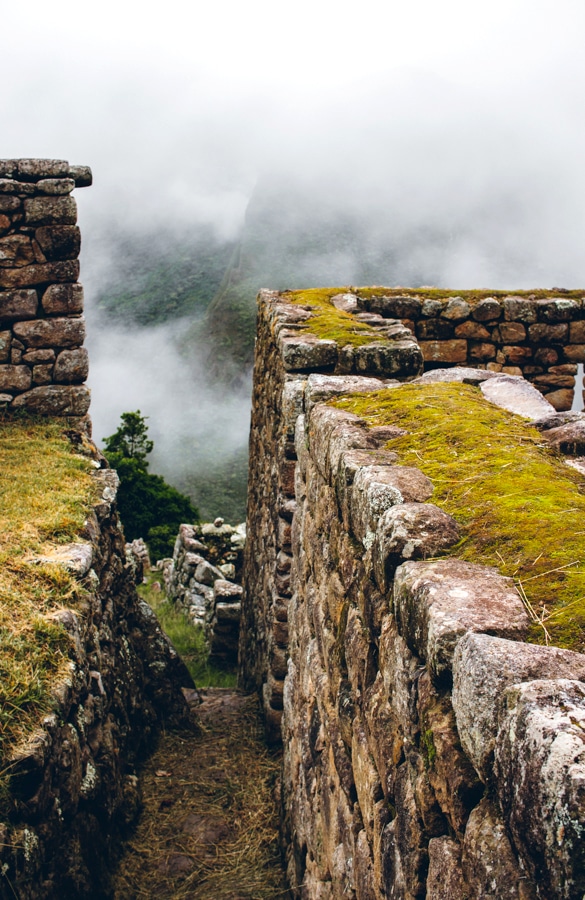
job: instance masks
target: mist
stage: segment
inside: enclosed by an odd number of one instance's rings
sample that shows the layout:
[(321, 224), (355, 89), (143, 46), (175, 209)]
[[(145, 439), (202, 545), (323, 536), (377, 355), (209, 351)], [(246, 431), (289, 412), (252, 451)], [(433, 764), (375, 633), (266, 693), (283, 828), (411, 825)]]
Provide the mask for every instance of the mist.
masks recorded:
[[(185, 358), (177, 348), (191, 321), (178, 320), (153, 327), (131, 325), (104, 315), (99, 299), (132, 275), (123, 267), (123, 241), (141, 242), (149, 255), (163, 254), (197, 227), (206, 229), (220, 242), (242, 242), (242, 254), (250, 251), (258, 221), (274, 223), (263, 250), (255, 247), (254, 288), (332, 284), (433, 285), (457, 288), (577, 287), (585, 283), (584, 65), (581, 46), (585, 15), (582, 0), (494, 0), (490, 4), (421, 0), (384, 6), (369, 0), (358, 6), (302, 0), (291, 10), (256, 0), (244, 7), (227, 1), (205, 10), (171, 1), (163, 8), (105, 2), (90, 15), (68, 0), (56, 0), (50, 7), (30, 0), (25, 28), (15, 8), (3, 14), (5, 34), (12, 36), (3, 52), (5, 89), (0, 98), (3, 156), (50, 156), (93, 166), (94, 187), (76, 192), (83, 238), (81, 279), (86, 291), (94, 430), (97, 441), (116, 430), (121, 412), (141, 409), (156, 445), (150, 468), (182, 487), (194, 465), (203, 470), (221, 457), (227, 466), (246, 448), (250, 383), (246, 372), (238, 389), (210, 378), (204, 341)], [(329, 245), (313, 235), (331, 234)]]

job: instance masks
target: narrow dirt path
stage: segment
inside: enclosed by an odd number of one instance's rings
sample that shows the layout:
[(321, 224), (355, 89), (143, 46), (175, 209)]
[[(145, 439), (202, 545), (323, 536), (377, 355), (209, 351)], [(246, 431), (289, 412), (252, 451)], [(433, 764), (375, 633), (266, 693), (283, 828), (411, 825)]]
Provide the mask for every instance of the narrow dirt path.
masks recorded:
[(133, 900), (137, 898), (192, 898), (196, 900), (277, 900), (288, 897), (280, 863), (277, 810), (275, 799), (280, 760), (264, 746), (257, 698), (234, 690), (211, 688), (200, 692), (203, 703), (196, 708), (201, 724), (201, 733), (169, 732), (164, 735), (156, 752), (142, 772), (144, 807), (137, 829), (120, 863), (114, 884), (114, 900)]

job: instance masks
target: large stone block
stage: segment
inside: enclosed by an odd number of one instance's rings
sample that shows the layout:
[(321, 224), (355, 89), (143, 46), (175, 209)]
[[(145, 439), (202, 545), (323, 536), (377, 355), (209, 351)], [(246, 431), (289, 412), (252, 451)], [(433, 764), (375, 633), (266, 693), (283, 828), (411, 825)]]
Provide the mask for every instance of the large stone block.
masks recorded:
[(77, 205), (75, 199), (71, 197), (35, 197), (24, 200), (25, 221), (27, 225), (75, 225), (77, 218)]
[(450, 675), (453, 656), (458, 641), (469, 631), (492, 634), (522, 641), (528, 633), (529, 618), (511, 579), (502, 576), (494, 569), (453, 559), (431, 562), (406, 562), (397, 569), (394, 586), (394, 610), (399, 630), (413, 652), (425, 659), (434, 678)]
[(88, 412), (90, 401), (90, 394), (89, 389), (83, 386), (73, 386), (47, 385), (49, 386), (36, 387), (17, 396), (11, 404), (11, 409), (23, 409), (34, 414), (50, 416), (73, 416), (78, 417), (83, 416)]
[(19, 392), (26, 391), (31, 387), (32, 381), (32, 371), (27, 365), (0, 365), (0, 391), (14, 391)]
[(38, 299), (36, 290), (21, 290), (17, 291), (0, 292), (0, 320), (9, 321), (14, 321), (35, 318), (37, 314), (38, 306)]
[(585, 680), (585, 655), (561, 649), (505, 640), (485, 634), (469, 634), (462, 638), (455, 651), (453, 662), (453, 688), (452, 701), (461, 742), (466, 753), (484, 782), (492, 781), (493, 755), (497, 736), (506, 708), (505, 690), (508, 686), (541, 678), (573, 678)]
[[(462, 862), (466, 894), (474, 900), (533, 900), (534, 896), (533, 889), (525, 873), (521, 868), (512, 848), (504, 823), (494, 803), (485, 797), (471, 814), (467, 825), (463, 847)], [(548, 895), (546, 900), (553, 900), (552, 896)]]
[(368, 466), (359, 469), (353, 481), (351, 492), (351, 519), (354, 533), (367, 549), (372, 545), (381, 515), (389, 508), (402, 503), (421, 503), (430, 497), (433, 491), (433, 483), (418, 468), (402, 466)]
[(20, 268), (0, 268), (0, 288), (11, 289), (30, 287), (43, 284), (65, 282), (76, 282), (79, 275), (79, 260), (74, 260), (61, 261), (24, 266)]
[(74, 225), (53, 225), (36, 228), (35, 238), (48, 261), (76, 259), (79, 254), (81, 243), (80, 229)]
[(88, 376), (89, 366), (88, 354), (86, 348), (81, 348), (73, 350), (62, 350), (57, 357), (54, 370), (54, 380), (58, 383), (62, 383), (71, 384), (84, 382)]
[(465, 363), (467, 360), (467, 341), (463, 339), (420, 341), (420, 348), (425, 362)]
[(22, 158), (14, 161), (15, 165), (15, 173), (20, 177), (26, 180), (37, 180), (43, 178), (60, 178), (67, 177), (69, 170), (69, 164), (66, 160), (56, 159), (32, 158)]
[(386, 591), (390, 585), (396, 568), (406, 560), (419, 560), (438, 555), (442, 551), (456, 543), (459, 538), (459, 528), (453, 518), (432, 504), (428, 503), (404, 503), (386, 510), (378, 520), (372, 549), (374, 574), (380, 590)]
[(554, 409), (536, 388), (520, 377), (502, 374), (489, 379), (482, 383), (480, 388), (485, 397), (495, 405), (532, 420), (540, 419), (553, 413)]
[(10, 352), (12, 335), (10, 331), (0, 331), (0, 363), (5, 363), (9, 362), (10, 358)]
[(426, 888), (426, 900), (468, 900), (468, 895), (464, 883), (461, 865), (461, 848), (458, 843), (447, 837), (437, 837), (430, 840), (428, 849), (429, 857), (429, 867)]
[(282, 332), (279, 336), (279, 342), (284, 366), (287, 371), (307, 371), (313, 369), (333, 369), (337, 361), (338, 351), (336, 342), (331, 340), (321, 340), (309, 332)]
[(581, 900), (585, 892), (585, 716), (585, 683), (573, 680), (539, 681), (510, 687), (506, 693), (507, 712), (498, 737), (495, 760), (499, 799), (515, 843), (530, 874), (534, 880), (539, 897)]
[(83, 311), (83, 303), (84, 297), (82, 284), (53, 284), (46, 289), (42, 296), (42, 306), (44, 311), (49, 315), (63, 315), (65, 316), (78, 314)]
[(71, 348), (82, 344), (85, 337), (85, 321), (83, 317), (73, 318), (64, 318), (42, 319), (16, 323), (13, 329), (16, 336), (29, 348)]
[(38, 193), (49, 196), (64, 196), (70, 194), (76, 185), (74, 179), (70, 178), (46, 178), (37, 182), (36, 187)]

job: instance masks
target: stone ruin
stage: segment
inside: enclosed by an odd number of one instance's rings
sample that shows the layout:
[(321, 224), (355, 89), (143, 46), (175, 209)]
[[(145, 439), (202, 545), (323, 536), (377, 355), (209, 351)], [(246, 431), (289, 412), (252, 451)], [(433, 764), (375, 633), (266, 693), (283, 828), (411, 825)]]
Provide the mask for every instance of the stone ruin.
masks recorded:
[(84, 416), (89, 408), (89, 391), (84, 385), (88, 372), (88, 354), (84, 347), (83, 287), (78, 283), (80, 239), (76, 202), (70, 195), (74, 188), (91, 185), (91, 169), (59, 160), (21, 159), (17, 160), (0, 160), (0, 407), (43, 415)]
[(182, 524), (175, 545), (173, 558), (161, 561), (168, 600), (183, 610), (192, 623), (202, 627), (209, 647), (209, 659), (212, 664), (231, 666), (237, 665), (242, 588), (240, 583), (241, 579), (245, 538), (245, 524), (234, 527), (217, 518), (214, 523), (206, 523), (201, 526)]

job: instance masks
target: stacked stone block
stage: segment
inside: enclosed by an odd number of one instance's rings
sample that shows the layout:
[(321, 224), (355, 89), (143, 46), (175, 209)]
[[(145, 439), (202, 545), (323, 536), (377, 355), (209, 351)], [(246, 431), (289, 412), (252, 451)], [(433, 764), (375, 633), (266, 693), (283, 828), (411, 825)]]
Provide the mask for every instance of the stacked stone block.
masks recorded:
[[(288, 607), (291, 595), (291, 526), (296, 506), (295, 491), (296, 452), (294, 438), (296, 421), (303, 408), (308, 372), (350, 371), (387, 377), (392, 376), (413, 377), (422, 370), (422, 357), (417, 344), (403, 327), (381, 329), (370, 344), (355, 348), (340, 348), (332, 340), (320, 340), (302, 327), (311, 316), (306, 309), (287, 302), (286, 295), (263, 290), (258, 297), (259, 309), (250, 446), (247, 539), (244, 560), (244, 598), (240, 635), (240, 684), (244, 689), (261, 691), (268, 740), (279, 742), (288, 641)], [(367, 383), (367, 378), (353, 375), (361, 385)]]
[(425, 368), (449, 365), (468, 366), (525, 377), (559, 410), (571, 409), (577, 364), (585, 362), (585, 294), (579, 291), (563, 292), (552, 290), (547, 297), (527, 291), (510, 294), (498, 291), (492, 296), (477, 297), (476, 292), (436, 300), (432, 291), (426, 297), (422, 289), (411, 294), (406, 291), (380, 289), (380, 293), (362, 297), (357, 293), (356, 299), (358, 308), (382, 317), (401, 320), (417, 337), (425, 360)]
[[(416, 468), (397, 465), (396, 455), (384, 447), (397, 429), (366, 426), (358, 417), (322, 402), (336, 395), (382, 388), (389, 380), (378, 376), (338, 375), (324, 369), (317, 341), (296, 350), (293, 358), (305, 360), (299, 372), (285, 369), (280, 337), (297, 313), (280, 296), (264, 294), (260, 299), (252, 436), (249, 523), (240, 663), (243, 683), (262, 690), (271, 735), (275, 736), (279, 706), (274, 682), (282, 684), (284, 771), (282, 787), (283, 839), (293, 897), (304, 898), (478, 900), (482, 897), (581, 900), (585, 889), (581, 834), (585, 828), (582, 793), (585, 771), (585, 657), (579, 653), (524, 644), (530, 621), (512, 581), (491, 569), (452, 558), (432, 559), (459, 540), (458, 524), (429, 501), (433, 484)], [(534, 420), (552, 446), (572, 454), (585, 454), (584, 415), (557, 413), (532, 386), (508, 373), (454, 369), (428, 373), (419, 380), (463, 380), (480, 385), (487, 398)], [(286, 623), (277, 643), (275, 623)], [(311, 354), (317, 371), (309, 372)]]
[(64, 160), (34, 159), (0, 160), (0, 407), (43, 415), (84, 416), (89, 406), (89, 391), (84, 385), (88, 372), (87, 352), (83, 347), (85, 332), (82, 285), (78, 284), (80, 239), (76, 203), (71, 194), (74, 188), (90, 185), (92, 178), (90, 168), (70, 165)]

